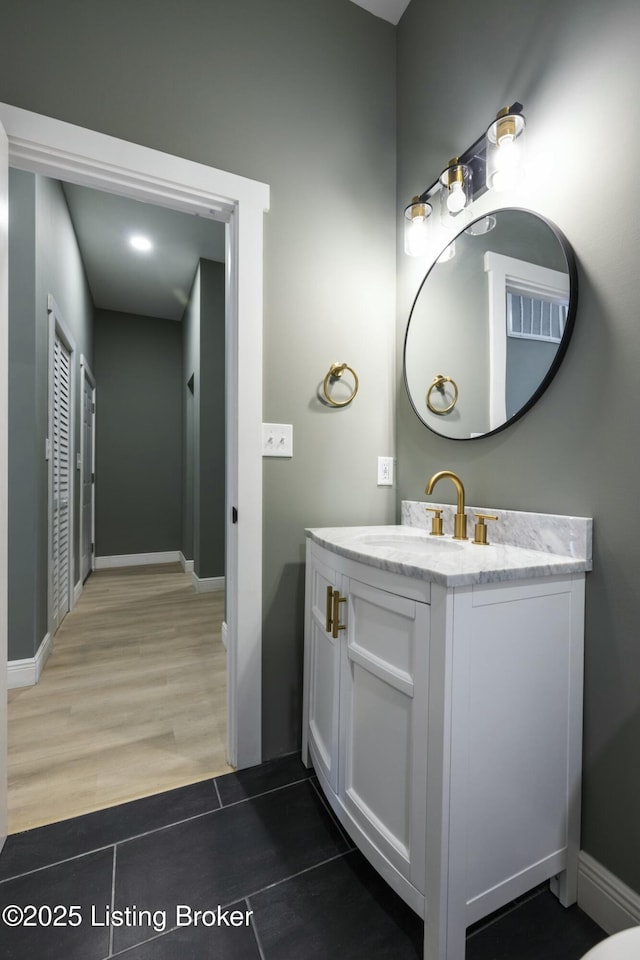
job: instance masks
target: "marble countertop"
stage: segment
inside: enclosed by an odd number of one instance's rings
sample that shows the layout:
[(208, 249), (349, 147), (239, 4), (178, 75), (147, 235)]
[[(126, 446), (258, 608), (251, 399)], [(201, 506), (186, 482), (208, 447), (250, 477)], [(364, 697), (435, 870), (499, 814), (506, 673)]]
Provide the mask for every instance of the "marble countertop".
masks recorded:
[[(505, 524), (512, 532), (513, 539), (519, 538), (523, 544), (494, 542), (486, 546), (473, 544), (473, 508), (468, 509), (468, 525), (471, 538), (466, 541), (454, 541), (451, 536), (432, 537), (425, 526), (403, 525), (308, 528), (305, 534), (316, 543), (342, 556), (395, 573), (429, 581), (449, 587), (578, 573), (591, 570), (591, 520), (587, 518), (569, 518), (511, 512), (511, 521)], [(549, 540), (549, 527), (554, 528), (554, 550), (541, 549), (530, 528), (536, 526), (544, 543)], [(495, 523), (488, 526), (489, 538), (494, 533)], [(423, 511), (425, 507), (438, 504), (419, 504)], [(403, 517), (412, 511), (405, 512), (403, 503)], [(414, 507), (414, 519), (418, 516)]]

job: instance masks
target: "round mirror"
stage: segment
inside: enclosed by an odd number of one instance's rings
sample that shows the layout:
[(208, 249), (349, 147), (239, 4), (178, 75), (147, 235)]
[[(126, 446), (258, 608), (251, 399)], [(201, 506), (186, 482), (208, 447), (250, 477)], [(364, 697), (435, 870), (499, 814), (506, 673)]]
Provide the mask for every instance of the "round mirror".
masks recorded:
[(435, 433), (453, 439), (471, 439), (495, 433), (519, 418), (541, 396), (558, 369), (572, 330), (577, 302), (576, 270), (570, 247), (558, 229), (544, 218), (523, 209), (502, 209), (478, 219), (455, 236), (425, 276), (413, 304), (405, 336), (404, 373), (408, 396), (417, 415)]

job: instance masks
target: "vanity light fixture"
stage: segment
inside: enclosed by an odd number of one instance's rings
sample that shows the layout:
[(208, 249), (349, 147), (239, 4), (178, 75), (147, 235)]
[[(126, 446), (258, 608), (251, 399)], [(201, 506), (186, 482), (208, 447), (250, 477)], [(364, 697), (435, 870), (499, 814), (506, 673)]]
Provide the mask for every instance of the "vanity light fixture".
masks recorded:
[[(516, 185), (520, 174), (522, 136), (525, 126), (522, 104), (517, 102), (500, 111), (495, 120), (486, 131), (458, 157), (453, 158), (440, 176), (405, 208), (404, 250), (410, 256), (424, 256), (428, 246), (428, 222), (438, 192), (442, 224), (453, 224), (458, 216), (475, 200), (489, 189), (504, 190)], [(493, 228), (493, 223), (487, 222), (485, 232)]]
[(426, 253), (428, 237), (428, 221), (433, 209), (431, 204), (416, 196), (405, 209), (404, 214), (405, 218), (404, 245), (405, 253), (410, 256), (421, 256)]

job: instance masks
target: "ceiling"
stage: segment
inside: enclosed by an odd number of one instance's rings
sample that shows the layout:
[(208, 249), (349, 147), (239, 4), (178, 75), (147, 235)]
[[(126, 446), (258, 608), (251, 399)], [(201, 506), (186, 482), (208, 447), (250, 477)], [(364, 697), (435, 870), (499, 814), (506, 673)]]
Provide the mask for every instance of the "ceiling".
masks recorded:
[[(180, 321), (200, 258), (225, 262), (225, 225), (208, 219), (66, 183), (63, 187), (81, 252), (95, 307), (102, 309)], [(153, 243), (153, 250), (145, 253), (136, 252), (129, 244), (130, 235), (144, 235)]]
[(353, 2), (379, 17), (395, 25), (397, 24), (409, 3), (409, 0), (351, 0)]

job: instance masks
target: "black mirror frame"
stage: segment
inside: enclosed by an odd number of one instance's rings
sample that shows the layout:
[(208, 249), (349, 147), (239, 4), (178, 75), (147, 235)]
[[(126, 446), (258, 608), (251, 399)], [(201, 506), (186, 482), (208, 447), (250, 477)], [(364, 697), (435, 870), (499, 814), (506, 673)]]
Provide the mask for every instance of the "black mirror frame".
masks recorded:
[(554, 359), (539, 386), (524, 405), (511, 417), (498, 427), (481, 435), (470, 437), (450, 437), (436, 430), (423, 419), (414, 402), (407, 382), (406, 363), (407, 340), (410, 324), (416, 304), (424, 285), (437, 263), (438, 257), (435, 258), (420, 284), (413, 301), (406, 327), (403, 346), (403, 377), (405, 388), (411, 407), (422, 424), (434, 434), (444, 439), (460, 442), (483, 439), (498, 434), (524, 416), (542, 396), (555, 376), (565, 355), (574, 328), (578, 299), (578, 284), (576, 260), (571, 245), (560, 229), (549, 219), (527, 208), (513, 207), (505, 207), (484, 213), (475, 220), (471, 221), (446, 243), (439, 255), (474, 223), (505, 211), (511, 211), (530, 214), (542, 222), (551, 230), (561, 247), (566, 260), (569, 279), (569, 303), (565, 328)]

